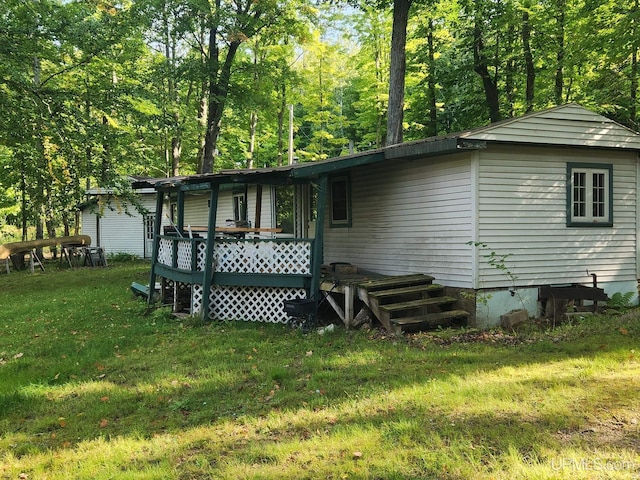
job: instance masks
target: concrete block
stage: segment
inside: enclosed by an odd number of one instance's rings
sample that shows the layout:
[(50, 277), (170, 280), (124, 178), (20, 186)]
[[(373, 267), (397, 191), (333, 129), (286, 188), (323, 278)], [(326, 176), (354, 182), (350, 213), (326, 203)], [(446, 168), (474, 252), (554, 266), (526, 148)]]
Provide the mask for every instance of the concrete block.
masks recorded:
[(529, 316), (527, 310), (521, 309), (513, 310), (507, 313), (500, 316), (500, 321), (503, 328), (509, 329), (528, 320)]

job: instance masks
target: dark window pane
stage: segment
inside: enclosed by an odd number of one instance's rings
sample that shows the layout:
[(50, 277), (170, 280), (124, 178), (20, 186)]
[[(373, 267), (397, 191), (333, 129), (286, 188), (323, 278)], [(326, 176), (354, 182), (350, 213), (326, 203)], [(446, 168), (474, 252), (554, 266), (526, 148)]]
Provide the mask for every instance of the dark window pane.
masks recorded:
[(331, 186), (332, 212), (332, 221), (337, 222), (343, 221), (348, 221), (348, 194), (347, 179), (338, 179), (332, 181)]

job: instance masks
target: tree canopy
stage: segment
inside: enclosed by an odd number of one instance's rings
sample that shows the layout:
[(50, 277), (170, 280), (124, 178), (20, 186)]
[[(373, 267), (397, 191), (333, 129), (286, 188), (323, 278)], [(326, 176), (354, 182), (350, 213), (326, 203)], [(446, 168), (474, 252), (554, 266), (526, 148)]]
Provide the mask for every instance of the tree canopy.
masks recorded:
[[(638, 56), (640, 7), (637, 0), (423, 0), (324, 2), (261, 0), (7, 0), (0, 5), (0, 205), (0, 224), (15, 224), (24, 230), (35, 225), (40, 235), (74, 227), (74, 212), (88, 185), (120, 188), (117, 180), (127, 175), (166, 176), (287, 163), (289, 130), (293, 129), (293, 155), (300, 161), (313, 161), (408, 140), (458, 131), (574, 100), (637, 130)], [(406, 38), (394, 38), (394, 29), (406, 29)]]

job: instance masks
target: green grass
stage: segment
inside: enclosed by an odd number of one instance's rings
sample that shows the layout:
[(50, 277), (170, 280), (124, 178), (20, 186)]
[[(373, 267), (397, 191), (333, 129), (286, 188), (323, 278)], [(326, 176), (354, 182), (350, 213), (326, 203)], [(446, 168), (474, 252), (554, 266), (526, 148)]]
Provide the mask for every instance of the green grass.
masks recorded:
[(640, 317), (636, 312), (617, 317), (594, 317), (550, 330), (534, 328), (519, 332), (445, 331), (393, 339), (376, 330), (305, 334), (282, 325), (244, 323), (204, 324), (193, 319), (177, 320), (162, 310), (152, 313), (128, 291), (131, 281), (147, 283), (148, 263), (114, 262), (109, 268), (60, 270), (52, 264), (45, 273), (0, 275), (0, 479), (94, 479), (123, 478), (147, 479), (254, 478), (507, 479), (640, 478)]

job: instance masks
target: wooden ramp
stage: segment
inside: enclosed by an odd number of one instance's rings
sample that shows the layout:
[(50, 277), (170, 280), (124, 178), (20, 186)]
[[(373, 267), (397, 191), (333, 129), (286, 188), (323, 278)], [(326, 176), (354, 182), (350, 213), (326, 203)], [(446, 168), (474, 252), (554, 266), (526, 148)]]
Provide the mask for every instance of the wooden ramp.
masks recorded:
[(422, 274), (394, 276), (366, 281), (358, 284), (358, 295), (367, 305), (388, 331), (395, 333), (432, 329), (440, 326), (465, 325), (469, 316), (468, 312), (454, 308), (458, 299), (444, 295), (444, 286), (433, 283), (434, 277)]

